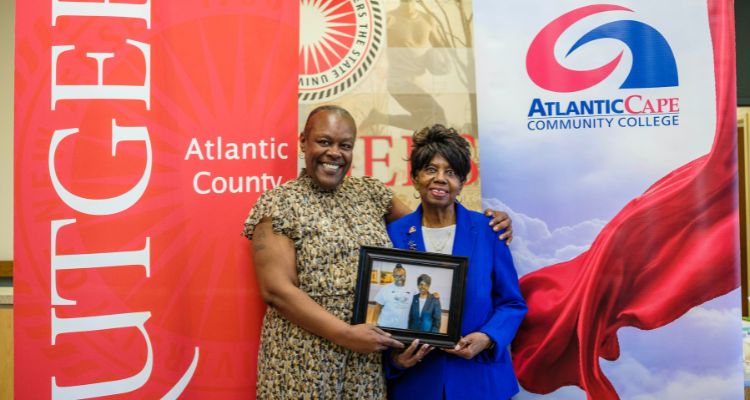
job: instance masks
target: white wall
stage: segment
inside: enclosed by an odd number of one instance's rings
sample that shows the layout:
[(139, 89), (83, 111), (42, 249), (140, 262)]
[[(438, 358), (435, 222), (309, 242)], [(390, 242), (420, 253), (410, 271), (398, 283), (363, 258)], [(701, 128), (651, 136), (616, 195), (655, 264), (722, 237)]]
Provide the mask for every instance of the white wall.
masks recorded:
[(15, 0), (0, 0), (0, 260), (13, 260), (13, 100), (14, 30)]

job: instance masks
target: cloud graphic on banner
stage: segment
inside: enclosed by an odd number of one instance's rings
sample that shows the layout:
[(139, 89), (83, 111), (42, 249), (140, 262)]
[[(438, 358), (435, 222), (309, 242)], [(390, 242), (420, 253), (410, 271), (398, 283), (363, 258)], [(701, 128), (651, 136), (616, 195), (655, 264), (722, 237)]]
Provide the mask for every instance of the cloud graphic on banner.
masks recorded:
[(493, 198), (483, 198), (483, 207), (506, 211), (513, 220), (514, 239), (511, 245), (514, 260), (519, 277), (545, 266), (568, 260), (587, 250), (593, 240), (607, 222), (596, 218), (569, 226), (564, 226), (550, 230), (547, 223), (541, 219), (517, 212), (500, 200)]
[(566, 386), (546, 395), (541, 395), (528, 392), (522, 387), (517, 395), (513, 397), (513, 400), (545, 400), (549, 399), (560, 400), (586, 400), (586, 395), (581, 389), (576, 386)]
[[(586, 17), (607, 11), (634, 11), (620, 6), (603, 4), (582, 7), (564, 14), (546, 25), (536, 36), (529, 47), (526, 59), (526, 69), (531, 80), (541, 88), (551, 91), (564, 93), (580, 91), (596, 85), (611, 75), (622, 59), (622, 51), (612, 60), (600, 67), (588, 70), (575, 70), (567, 68), (558, 62), (554, 54), (554, 48), (560, 36), (574, 24)], [(651, 26), (641, 22), (630, 20), (622, 20), (605, 24), (594, 29), (582, 36), (566, 53), (566, 57), (584, 44), (600, 39), (612, 39), (620, 41), (628, 47), (633, 56), (633, 61), (629, 75), (620, 88), (632, 89), (640, 88), (672, 87), (678, 85), (678, 74), (674, 55), (665, 37)]]
[[(711, 344), (726, 342), (736, 342), (740, 331), (738, 319), (739, 309), (712, 309), (707, 307), (720, 306), (727, 301), (736, 304), (738, 290), (689, 310), (684, 316), (661, 328), (649, 331), (645, 331), (629, 327), (621, 329), (618, 333), (623, 352), (618, 360), (611, 362), (602, 360), (603, 370), (609, 375), (622, 398), (647, 400), (668, 399), (705, 399), (728, 400), (736, 398), (735, 384), (742, 376), (741, 360), (737, 351), (722, 351)], [(566, 386), (546, 395), (530, 393), (524, 390), (515, 397), (519, 400), (531, 400), (551, 398), (562, 400), (582, 400), (586, 398), (585, 392), (575, 386)], [(699, 333), (700, 342), (695, 341), (695, 335), (683, 335), (684, 331)], [(725, 329), (736, 324), (737, 330)]]
[[(737, 317), (740, 313), (739, 309), (726, 307), (726, 303), (735, 304), (739, 294), (736, 290), (694, 308), (680, 318), (658, 329), (646, 331), (630, 327), (623, 327), (617, 334), (622, 350), (621, 358), (612, 362), (602, 360), (602, 367), (623, 398), (641, 399), (645, 400), (670, 398), (689, 399), (733, 399), (737, 394), (730, 384), (738, 379), (735, 375), (741, 373), (741, 362), (737, 353), (730, 348), (716, 349), (715, 343), (737, 342), (741, 331)], [(514, 239), (511, 247), (518, 274), (522, 276), (543, 267), (568, 260), (586, 251), (606, 221), (596, 219), (553, 229), (543, 220), (515, 211), (499, 199), (483, 198), (483, 206), (506, 211), (513, 220)], [(566, 386), (546, 395), (540, 395), (523, 391), (516, 397), (520, 400), (542, 399), (551, 397), (564, 400), (586, 399), (585, 392), (576, 386)], [(700, 343), (695, 343), (696, 333), (702, 338)], [(734, 330), (725, 329), (734, 325), (738, 327)], [(682, 335), (690, 331), (693, 335)]]
[(610, 375), (621, 378), (615, 383), (623, 398), (638, 400), (660, 400), (665, 399), (698, 400), (708, 399), (721, 400), (732, 400), (737, 399), (736, 382), (742, 378), (742, 370), (735, 365), (718, 370), (702, 373), (696, 373), (683, 370), (667, 369), (649, 369), (629, 354), (623, 353), (616, 366), (605, 368)]
[[(712, 303), (721, 302), (720, 297), (710, 302), (692, 309), (680, 318), (661, 328), (650, 331), (644, 331), (630, 327), (622, 328), (617, 334), (624, 352), (629, 354), (655, 371), (674, 369), (675, 364), (679, 366), (681, 371), (697, 374), (710, 374), (730, 368), (741, 369), (738, 351), (730, 347), (718, 347), (711, 344), (740, 342), (741, 326), (737, 316), (741, 314), (739, 308), (709, 309)], [(734, 291), (722, 297), (730, 298), (735, 304), (740, 292)], [(697, 335), (685, 335), (684, 332), (693, 332)], [(619, 375), (610, 375), (618, 377), (617, 381), (623, 382)], [(701, 337), (700, 341), (696, 342), (696, 337)], [(737, 327), (729, 330), (728, 327)]]

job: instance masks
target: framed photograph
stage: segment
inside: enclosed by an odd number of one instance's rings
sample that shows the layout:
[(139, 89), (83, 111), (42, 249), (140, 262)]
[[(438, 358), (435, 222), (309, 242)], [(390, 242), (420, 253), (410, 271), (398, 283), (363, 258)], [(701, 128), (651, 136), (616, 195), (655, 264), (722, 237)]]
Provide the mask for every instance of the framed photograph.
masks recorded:
[(407, 344), (418, 338), (420, 342), (443, 348), (453, 348), (460, 338), (464, 293), (468, 258), (434, 253), (418, 252), (398, 249), (363, 246), (360, 251), (355, 306), (352, 323), (371, 323), (392, 334), (395, 339)]

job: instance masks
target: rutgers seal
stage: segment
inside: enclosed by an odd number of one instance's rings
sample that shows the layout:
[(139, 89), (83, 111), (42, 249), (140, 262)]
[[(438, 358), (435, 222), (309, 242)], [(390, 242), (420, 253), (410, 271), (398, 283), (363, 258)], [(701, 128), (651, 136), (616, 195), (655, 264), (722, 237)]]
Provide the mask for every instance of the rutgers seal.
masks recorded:
[(314, 103), (334, 99), (349, 91), (365, 78), (375, 62), (383, 45), (382, 41), (384, 32), (382, 0), (301, 0), (300, 13), (300, 52), (299, 101), (303, 103)]

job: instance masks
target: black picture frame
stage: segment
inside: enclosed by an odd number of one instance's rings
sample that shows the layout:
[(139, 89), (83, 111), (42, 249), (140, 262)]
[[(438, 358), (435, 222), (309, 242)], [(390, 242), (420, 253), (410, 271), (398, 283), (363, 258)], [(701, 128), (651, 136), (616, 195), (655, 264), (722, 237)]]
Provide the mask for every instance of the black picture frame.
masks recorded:
[[(468, 257), (456, 256), (434, 253), (367, 246), (362, 246), (360, 250), (354, 309), (352, 320), (352, 324), (373, 323), (391, 334), (393, 338), (407, 345), (416, 339), (439, 348), (453, 348), (460, 338)], [(403, 285), (399, 285), (400, 302), (397, 306), (396, 318), (402, 326), (381, 325), (372, 317), (375, 313), (375, 298), (381, 290), (392, 290), (394, 283), (393, 271), (398, 263), (404, 268), (405, 281)], [(432, 322), (423, 322), (417, 317), (418, 299), (419, 292), (416, 282), (424, 273), (431, 277), (430, 294), (440, 307), (439, 331), (435, 331), (435, 318), (431, 318)], [(404, 299), (409, 297), (409, 310), (405, 328), (403, 325)], [(415, 326), (431, 326), (432, 331), (426, 331)], [(390, 304), (380, 305), (381, 311)], [(397, 273), (396, 280), (401, 275)]]

